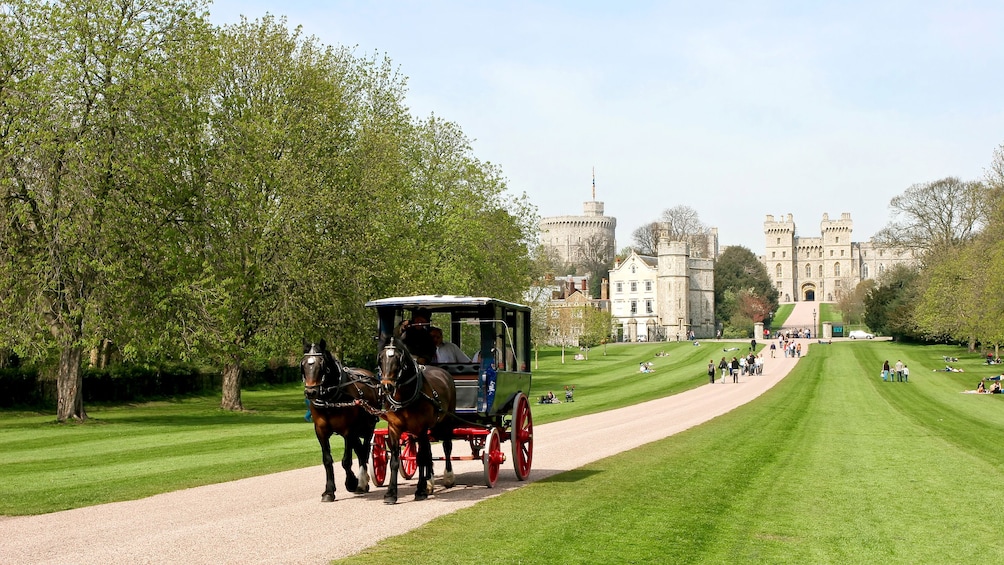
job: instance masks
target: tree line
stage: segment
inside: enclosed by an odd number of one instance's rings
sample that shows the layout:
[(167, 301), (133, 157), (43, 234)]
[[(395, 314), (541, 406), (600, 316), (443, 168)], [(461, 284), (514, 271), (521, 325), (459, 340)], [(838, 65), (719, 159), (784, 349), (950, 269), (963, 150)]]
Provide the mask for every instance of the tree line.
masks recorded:
[(356, 54), (351, 48), (324, 45), (272, 15), (224, 26), (210, 25), (202, 0), (126, 0), (52, 1), (10, 0), (0, 8), (0, 287), (0, 348), (57, 367), (57, 420), (84, 419), (81, 366), (88, 351), (111, 347), (127, 362), (171, 359), (211, 363), (223, 369), (222, 408), (241, 410), (241, 370), (249, 362), (289, 355), (303, 339), (327, 338), (344, 358), (372, 355), (373, 316), (362, 305), (374, 297), (430, 292), (489, 295), (517, 301), (531, 280), (530, 252), (536, 238), (536, 212), (524, 196), (511, 196), (500, 167), (477, 158), (460, 126), (438, 116), (414, 117), (406, 104), (407, 80), (385, 56)]
[(979, 345), (999, 358), (999, 347), (1004, 341), (1004, 268), (1004, 144), (996, 149), (983, 179), (967, 181), (954, 177), (914, 185), (890, 202), (894, 220), (877, 236), (880, 241), (921, 251), (921, 263), (915, 268), (898, 268), (888, 271), (864, 299), (865, 321), (873, 330), (902, 339), (962, 343), (974, 352)]

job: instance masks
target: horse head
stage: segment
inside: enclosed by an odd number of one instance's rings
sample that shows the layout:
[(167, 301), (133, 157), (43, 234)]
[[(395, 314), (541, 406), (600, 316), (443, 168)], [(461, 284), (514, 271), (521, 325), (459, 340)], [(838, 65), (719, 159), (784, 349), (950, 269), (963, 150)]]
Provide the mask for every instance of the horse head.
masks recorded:
[(404, 343), (396, 337), (390, 337), (384, 341), (379, 350), (377, 362), (380, 383), (386, 392), (393, 392), (400, 382), (402, 373), (409, 371), (413, 373), (417, 370), (416, 363)]
[(301, 361), (301, 374), (304, 385), (304, 394), (308, 399), (313, 400), (322, 396), (325, 390), (333, 386), (337, 386), (337, 382), (332, 382), (332, 372), (335, 367), (335, 361), (326, 347), (326, 343), (323, 339), (317, 344), (304, 341), (304, 355)]

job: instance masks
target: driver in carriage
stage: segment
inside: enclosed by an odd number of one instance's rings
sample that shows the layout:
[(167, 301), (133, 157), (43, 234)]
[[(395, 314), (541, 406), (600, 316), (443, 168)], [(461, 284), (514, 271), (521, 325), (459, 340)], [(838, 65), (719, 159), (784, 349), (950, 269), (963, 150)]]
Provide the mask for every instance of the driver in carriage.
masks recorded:
[(394, 333), (402, 340), (418, 363), (425, 364), (436, 362), (436, 345), (431, 333), (431, 311), (424, 308), (419, 308), (413, 311), (411, 320), (403, 320)]

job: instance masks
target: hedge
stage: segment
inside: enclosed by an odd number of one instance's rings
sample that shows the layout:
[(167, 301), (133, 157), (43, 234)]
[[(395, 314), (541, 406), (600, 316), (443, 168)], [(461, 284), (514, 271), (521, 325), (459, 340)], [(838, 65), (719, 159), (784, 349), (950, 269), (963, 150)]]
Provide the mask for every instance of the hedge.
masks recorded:
[[(83, 394), (85, 403), (108, 402), (130, 402), (160, 398), (220, 392), (222, 380), (220, 371), (215, 369), (202, 369), (188, 365), (167, 365), (156, 367), (131, 364), (120, 364), (103, 369), (83, 368)], [(51, 408), (55, 406), (57, 395), (55, 379), (42, 377), (36, 367), (0, 368), (0, 408), (27, 407)], [(245, 369), (242, 382), (245, 387), (263, 384), (280, 384), (300, 380), (299, 367), (276, 366), (256, 369)]]

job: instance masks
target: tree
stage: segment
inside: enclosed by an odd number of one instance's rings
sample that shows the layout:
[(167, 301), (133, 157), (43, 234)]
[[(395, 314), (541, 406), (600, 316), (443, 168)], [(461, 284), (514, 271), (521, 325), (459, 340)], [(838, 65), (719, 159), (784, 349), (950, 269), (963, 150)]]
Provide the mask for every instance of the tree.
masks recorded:
[[(741, 305), (740, 294), (746, 293), (748, 303), (755, 297), (758, 304), (757, 310), (766, 310), (768, 316), (778, 308), (778, 293), (772, 284), (765, 267), (749, 249), (741, 246), (729, 246), (722, 252), (715, 264), (715, 294), (716, 318), (727, 324), (740, 312)], [(742, 320), (753, 320), (752, 316), (744, 315)]]
[(613, 264), (613, 242), (599, 234), (592, 234), (584, 239), (581, 244), (579, 264), (583, 274), (588, 275), (589, 285), (589, 297), (599, 298), (602, 280), (608, 276), (609, 271)]
[(7, 331), (18, 336), (19, 352), (39, 359), (51, 348), (58, 351), (57, 420), (87, 419), (83, 404), (81, 366), (83, 351), (107, 337), (106, 306), (122, 298), (109, 295), (110, 289), (126, 293), (148, 283), (135, 270), (149, 241), (150, 227), (166, 224), (190, 202), (183, 184), (177, 185), (185, 161), (168, 168), (172, 136), (180, 121), (189, 121), (193, 108), (186, 85), (177, 81), (185, 75), (192, 45), (198, 45), (197, 32), (207, 26), (199, 12), (202, 3), (173, 0), (150, 3), (130, 0), (38, 3), (12, 0), (0, 16), (4, 39), (0, 66), (0, 105), (4, 122), (0, 130), (0, 249), (3, 253), (0, 279), (8, 291), (1, 300), (10, 320)]
[(663, 237), (668, 237), (670, 241), (687, 241), (693, 249), (695, 256), (703, 256), (708, 245), (709, 230), (701, 221), (696, 210), (688, 206), (678, 205), (663, 211), (660, 217), (657, 221), (641, 226), (633, 232), (632, 237), (639, 254), (652, 256), (657, 255), (659, 239)]
[(868, 296), (865, 302), (865, 324), (876, 333), (890, 335), (897, 339), (918, 339), (923, 336), (915, 321), (914, 316), (918, 299), (918, 287), (919, 269), (900, 264), (886, 271), (877, 282), (877, 286)]
[(986, 188), (981, 181), (963, 181), (956, 177), (947, 177), (934, 182), (912, 185), (904, 194), (894, 197), (890, 203), (894, 220), (876, 235), (875, 240), (887, 245), (926, 251), (941, 247), (953, 247), (972, 240), (987, 220), (988, 211), (985, 205)]
[(869, 293), (874, 289), (876, 284), (874, 279), (867, 279), (858, 283), (851, 292), (841, 294), (837, 303), (837, 307), (840, 311), (844, 323), (849, 324), (860, 324), (863, 320), (865, 309), (865, 301)]

